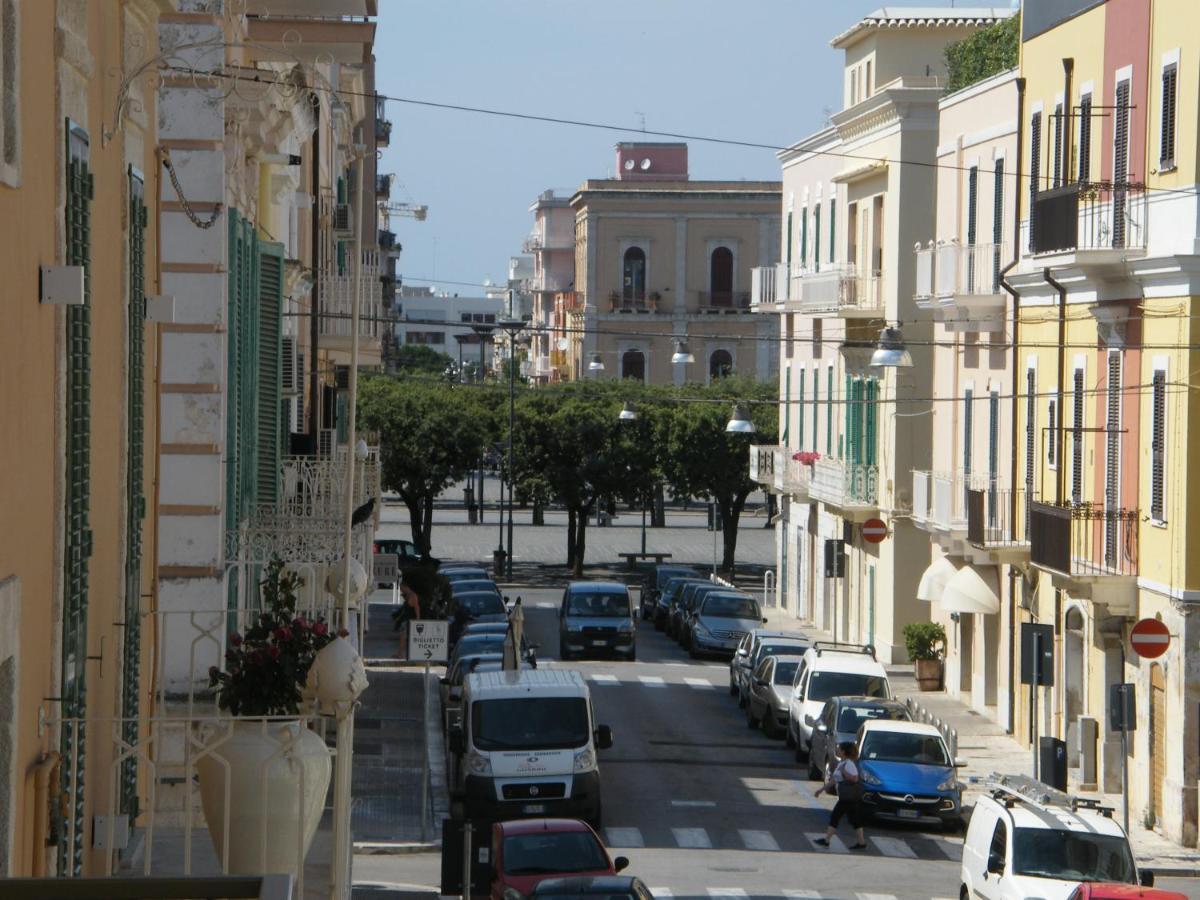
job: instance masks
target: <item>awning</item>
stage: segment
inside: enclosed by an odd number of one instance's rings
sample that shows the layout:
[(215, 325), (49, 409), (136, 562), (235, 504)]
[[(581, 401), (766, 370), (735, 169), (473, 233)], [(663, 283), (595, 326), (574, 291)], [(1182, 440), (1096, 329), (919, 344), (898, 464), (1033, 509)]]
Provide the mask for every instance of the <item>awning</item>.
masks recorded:
[(916, 594), (917, 599), (928, 602), (941, 599), (944, 588), (950, 579), (954, 577), (958, 570), (947, 557), (938, 557), (925, 571), (920, 580)]
[(958, 571), (946, 584), (940, 600), (941, 608), (948, 612), (994, 614), (1000, 611), (999, 588), (999, 580), (994, 566), (978, 566), (968, 564)]

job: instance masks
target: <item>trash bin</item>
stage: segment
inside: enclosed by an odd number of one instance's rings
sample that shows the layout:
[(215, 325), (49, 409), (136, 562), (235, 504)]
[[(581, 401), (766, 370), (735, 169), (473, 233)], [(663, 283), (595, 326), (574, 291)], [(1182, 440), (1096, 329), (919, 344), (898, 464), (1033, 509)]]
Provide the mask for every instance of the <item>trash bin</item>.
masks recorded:
[(498, 549), (493, 552), (493, 572), (496, 577), (502, 577), (505, 573), (507, 553), (504, 549)]
[(1052, 737), (1040, 737), (1039, 742), (1039, 772), (1042, 783), (1062, 791), (1067, 791), (1067, 746), (1065, 741)]

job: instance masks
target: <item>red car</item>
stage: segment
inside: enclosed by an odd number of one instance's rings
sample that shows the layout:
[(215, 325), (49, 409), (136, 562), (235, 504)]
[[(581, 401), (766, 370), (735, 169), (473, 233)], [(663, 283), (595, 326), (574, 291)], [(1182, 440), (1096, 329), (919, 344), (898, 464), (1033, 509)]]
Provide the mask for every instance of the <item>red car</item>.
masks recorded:
[(1070, 900), (1186, 900), (1186, 895), (1171, 891), (1157, 889), (1145, 884), (1139, 885), (1124, 883), (1085, 883), (1079, 885), (1072, 894)]
[(497, 822), (492, 829), (492, 875), (490, 897), (494, 900), (524, 900), (541, 880), (554, 877), (614, 875), (629, 865), (625, 857), (611, 858), (594, 830), (580, 820), (547, 818)]

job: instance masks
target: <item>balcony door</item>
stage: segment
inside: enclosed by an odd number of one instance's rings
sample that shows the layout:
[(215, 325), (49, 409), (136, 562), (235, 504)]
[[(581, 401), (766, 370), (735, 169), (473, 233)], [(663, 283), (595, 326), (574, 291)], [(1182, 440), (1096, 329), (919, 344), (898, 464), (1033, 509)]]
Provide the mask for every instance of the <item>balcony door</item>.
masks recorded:
[(646, 253), (639, 247), (630, 247), (625, 251), (623, 259), (623, 300), (628, 301), (644, 301), (646, 295), (645, 291), (646, 275)]
[(714, 249), (710, 258), (710, 293), (711, 305), (725, 307), (732, 305), (733, 293), (733, 273), (734, 266), (733, 253), (729, 248), (721, 246)]

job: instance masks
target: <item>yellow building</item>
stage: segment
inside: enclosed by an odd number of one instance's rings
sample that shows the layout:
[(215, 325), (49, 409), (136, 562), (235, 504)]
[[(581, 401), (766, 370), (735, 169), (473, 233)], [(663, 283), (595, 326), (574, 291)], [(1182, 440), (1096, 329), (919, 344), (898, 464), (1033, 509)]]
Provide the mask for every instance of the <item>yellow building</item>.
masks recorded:
[[(1036, 731), (1066, 740), (1075, 783), (1121, 790), (1121, 736), (1109, 729), (1110, 688), (1132, 683), (1138, 710), (1137, 730), (1129, 736), (1130, 818), (1152, 823), (1174, 841), (1196, 844), (1200, 684), (1189, 651), (1200, 634), (1192, 609), (1200, 594), (1200, 545), (1188, 434), (1198, 412), (1189, 381), (1199, 362), (1195, 351), (1197, 126), (1200, 9), (1185, 0), (1074, 2), (1024, 5), (1020, 70), (1027, 83), (1023, 145), (1028, 175), (1021, 186), (1023, 259), (1008, 281), (1019, 291), (1018, 470), (1027, 496), (1031, 562), (1023, 596), (1024, 619), (1054, 626), (1055, 687), (1043, 690)], [(1145, 618), (1162, 620), (1172, 636), (1163, 655), (1142, 659), (1130, 646), (1130, 628)], [(1021, 691), (1016, 734), (1032, 737), (1027, 690)]]
[[(122, 813), (135, 815), (146, 784), (135, 765), (114, 768), (109, 723), (118, 722), (123, 737), (135, 736), (146, 698), (143, 689), (153, 635), (141, 627), (140, 609), (155, 602), (156, 512), (155, 401), (161, 335), (150, 318), (160, 317), (155, 196), (162, 176), (156, 157), (156, 98), (144, 80), (111, 78), (110, 69), (126, 72), (155, 52), (159, 14), (170, 14), (171, 2), (136, 0), (111, 7), (83, 0), (41, 3), (0, 2), (0, 92), (5, 97), (0, 118), (0, 266), (5, 274), (5, 326), (0, 331), (0, 460), (0, 710), (0, 875), (75, 874), (103, 871), (104, 852), (94, 849), (92, 816), (114, 791)], [(59, 757), (80, 759), (75, 780), (55, 762)], [(83, 719), (105, 723), (98, 737), (84, 727)], [(63, 811), (52, 824), (51, 809)]]

